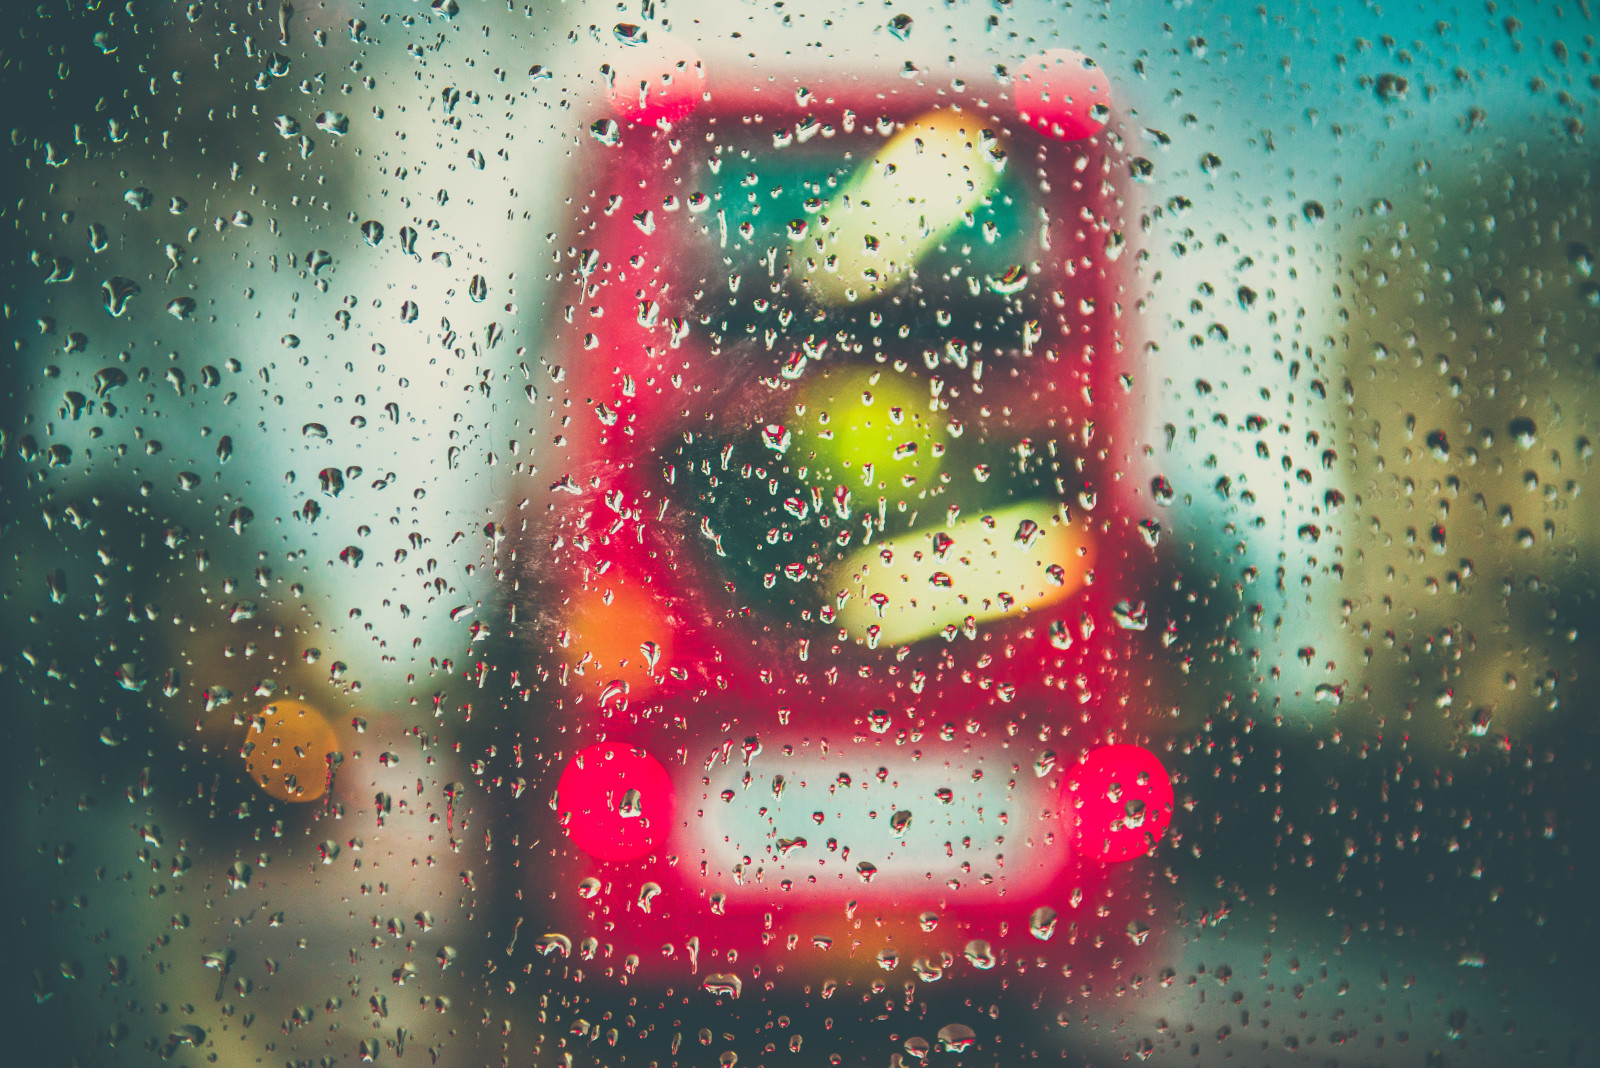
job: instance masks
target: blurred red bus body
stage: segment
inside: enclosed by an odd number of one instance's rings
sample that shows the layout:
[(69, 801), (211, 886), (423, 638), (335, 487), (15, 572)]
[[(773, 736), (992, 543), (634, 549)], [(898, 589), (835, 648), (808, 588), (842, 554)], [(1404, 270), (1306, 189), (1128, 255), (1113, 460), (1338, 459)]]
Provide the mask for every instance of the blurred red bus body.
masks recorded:
[(1155, 697), (1140, 598), (1157, 560), (1129, 464), (1133, 356), (1124, 318), (1131, 270), (1122, 254), (1126, 163), (1110, 133), (1072, 140), (1031, 129), (1001, 95), (908, 82), (723, 82), (708, 71), (706, 99), (668, 124), (597, 119), (580, 168), (559, 279), (568, 318), (550, 360), (572, 403), (561, 442), (576, 461), (557, 485), (556, 519), (526, 542), (549, 565), (532, 610), (549, 620), (551, 669), (537, 686), (554, 707), (547, 865), (530, 876), (561, 918), (542, 948), (594, 959), (593, 970), (658, 983), (689, 968), (715, 987), (729, 976), (909, 968), (926, 981), (955, 966), (1045, 965), (1069, 971), (1137, 956), (1149, 930), (1151, 855), (1171, 817), (1174, 796), (1163, 767), (1139, 742)]

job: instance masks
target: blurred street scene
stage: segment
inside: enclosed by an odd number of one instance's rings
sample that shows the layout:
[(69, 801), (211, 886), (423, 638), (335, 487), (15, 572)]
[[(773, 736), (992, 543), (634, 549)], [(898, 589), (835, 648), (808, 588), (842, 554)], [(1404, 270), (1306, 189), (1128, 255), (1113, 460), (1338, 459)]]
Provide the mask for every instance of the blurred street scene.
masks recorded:
[(1152, 1063), (1486, 1065), (1600, 1061), (1588, 1000), (1595, 957), (1596, 649), (1597, 223), (1589, 126), (1600, 92), (1592, 19), (1585, 5), (1304, 9), (1243, 5), (508, 3), (443, 0), (46, 3), (7, 20), (5, 385), (0, 397), (0, 677), (8, 755), (6, 1020), (27, 1063), (652, 1065)]

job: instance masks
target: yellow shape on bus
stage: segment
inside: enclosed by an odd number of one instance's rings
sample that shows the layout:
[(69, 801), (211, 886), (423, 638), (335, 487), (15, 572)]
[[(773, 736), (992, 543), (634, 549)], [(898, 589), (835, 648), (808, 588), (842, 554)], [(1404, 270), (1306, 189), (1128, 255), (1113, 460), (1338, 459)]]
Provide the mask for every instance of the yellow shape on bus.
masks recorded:
[(860, 547), (830, 572), (828, 588), (850, 594), (838, 613), (839, 624), (855, 638), (895, 645), (910, 643), (969, 626), (1055, 605), (1079, 591), (1094, 560), (1094, 545), (1084, 524), (1070, 522), (1060, 505), (1046, 500), (1011, 505), (946, 527), (924, 527)]
[(901, 284), (922, 258), (962, 225), (999, 184), (1005, 156), (996, 134), (982, 129), (977, 120), (950, 110), (935, 110), (922, 115), (896, 133), (868, 161), (860, 165), (823, 209), (821, 233), (795, 258), (815, 300), (826, 305), (877, 299)]

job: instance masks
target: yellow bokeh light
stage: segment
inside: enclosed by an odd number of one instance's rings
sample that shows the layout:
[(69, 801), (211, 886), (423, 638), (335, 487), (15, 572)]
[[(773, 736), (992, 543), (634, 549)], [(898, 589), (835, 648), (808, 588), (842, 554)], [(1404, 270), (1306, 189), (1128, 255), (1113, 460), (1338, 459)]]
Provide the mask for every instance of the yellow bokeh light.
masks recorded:
[(340, 751), (338, 738), (324, 714), (298, 701), (284, 700), (267, 705), (259, 716), (253, 719), (243, 748), (247, 774), (264, 793), (279, 800), (304, 803), (323, 798), (329, 779), (330, 755)]
[(806, 411), (797, 430), (802, 448), (801, 462), (809, 468), (807, 481), (825, 490), (840, 484), (862, 484), (870, 467), (873, 485), (898, 483), (907, 474), (924, 484), (933, 480), (944, 466), (927, 385), (918, 378), (871, 367), (853, 367), (835, 370), (806, 384), (801, 401)]

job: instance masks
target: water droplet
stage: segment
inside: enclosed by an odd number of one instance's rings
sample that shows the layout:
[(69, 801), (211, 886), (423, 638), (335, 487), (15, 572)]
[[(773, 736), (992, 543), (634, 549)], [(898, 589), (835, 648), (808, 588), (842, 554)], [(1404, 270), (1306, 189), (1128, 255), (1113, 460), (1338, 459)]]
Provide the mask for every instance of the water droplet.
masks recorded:
[(1375, 84), (1375, 90), (1379, 98), (1387, 102), (1397, 102), (1405, 99), (1409, 91), (1409, 80), (1402, 76), (1386, 72), (1378, 77)]
[(985, 280), (987, 286), (992, 292), (1002, 295), (1014, 295), (1026, 288), (1028, 280), (1028, 273), (1025, 267), (1021, 265), (1011, 265), (1000, 276), (987, 276)]
[(570, 956), (572, 949), (571, 939), (565, 935), (557, 932), (547, 933), (534, 941), (534, 950), (544, 956), (557, 955), (564, 958)]
[(763, 442), (768, 448), (781, 455), (787, 452), (792, 440), (790, 431), (784, 425), (774, 424), (768, 424), (763, 427), (762, 436)]
[(742, 981), (738, 976), (730, 973), (714, 973), (706, 976), (702, 987), (708, 992), (718, 996), (724, 996), (737, 999), (742, 991)]
[(251, 865), (242, 861), (237, 861), (228, 868), (227, 876), (230, 887), (236, 890), (243, 889), (249, 885), (253, 874), (253, 869)]
[(1582, 277), (1588, 278), (1593, 274), (1595, 266), (1595, 258), (1593, 253), (1585, 244), (1574, 242), (1568, 246), (1568, 260)]
[(102, 282), (103, 302), (106, 309), (113, 317), (121, 317), (125, 312), (131, 298), (141, 292), (139, 285), (131, 279), (117, 276)]
[(1126, 630), (1137, 631), (1144, 631), (1148, 625), (1148, 611), (1145, 604), (1141, 602), (1135, 605), (1128, 601), (1124, 600), (1118, 602), (1112, 609), (1113, 617), (1118, 626)]
[(617, 805), (617, 815), (623, 818), (637, 819), (643, 817), (642, 795), (638, 789), (631, 788), (624, 791)]
[(1051, 622), (1049, 629), (1049, 636), (1052, 646), (1059, 650), (1065, 651), (1071, 648), (1073, 644), (1073, 638), (1066, 620), (1057, 619)]
[(976, 1041), (975, 1031), (963, 1024), (949, 1024), (940, 1029), (936, 1037), (940, 1052), (962, 1053), (972, 1048)]

